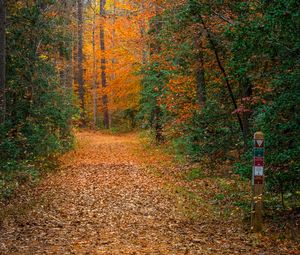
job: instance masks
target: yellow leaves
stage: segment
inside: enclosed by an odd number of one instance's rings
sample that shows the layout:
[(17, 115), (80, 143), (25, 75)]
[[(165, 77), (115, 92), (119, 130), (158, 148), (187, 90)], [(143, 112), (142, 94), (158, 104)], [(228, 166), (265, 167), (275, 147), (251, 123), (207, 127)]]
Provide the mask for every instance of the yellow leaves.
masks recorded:
[(40, 54), (39, 57), (41, 60), (48, 60), (48, 56), (44, 54)]
[[(138, 70), (143, 58), (144, 43), (141, 32), (141, 26), (146, 24), (144, 15), (127, 15), (132, 11), (141, 10), (138, 1), (135, 5), (130, 1), (108, 0), (106, 4), (107, 16), (104, 20), (99, 18), (94, 12), (98, 7), (98, 2), (96, 8), (87, 10), (86, 15), (84, 38), (85, 38), (84, 49), (85, 58), (84, 62), (86, 91), (93, 92), (92, 85), (96, 78), (98, 99), (102, 97), (102, 95), (107, 94), (109, 99), (109, 110), (112, 111), (138, 107), (140, 88), (140, 77), (135, 75)], [(106, 59), (106, 74), (108, 87), (105, 90), (101, 89), (101, 69), (100, 64), (103, 57)], [(100, 23), (104, 24), (105, 32), (105, 52), (100, 51)], [(92, 111), (92, 96), (87, 96), (89, 111)], [(99, 110), (101, 110), (101, 106), (99, 103)]]

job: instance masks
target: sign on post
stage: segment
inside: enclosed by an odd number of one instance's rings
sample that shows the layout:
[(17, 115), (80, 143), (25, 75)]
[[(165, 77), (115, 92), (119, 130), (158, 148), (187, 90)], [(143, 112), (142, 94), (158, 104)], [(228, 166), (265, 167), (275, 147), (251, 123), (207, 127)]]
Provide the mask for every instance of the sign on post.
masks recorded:
[(264, 135), (261, 131), (254, 134), (253, 162), (252, 179), (252, 189), (253, 195), (252, 199), (251, 222), (251, 228), (254, 232), (258, 232), (262, 230), (262, 220), (263, 198), (264, 176), (264, 151), (265, 153), (264, 146)]

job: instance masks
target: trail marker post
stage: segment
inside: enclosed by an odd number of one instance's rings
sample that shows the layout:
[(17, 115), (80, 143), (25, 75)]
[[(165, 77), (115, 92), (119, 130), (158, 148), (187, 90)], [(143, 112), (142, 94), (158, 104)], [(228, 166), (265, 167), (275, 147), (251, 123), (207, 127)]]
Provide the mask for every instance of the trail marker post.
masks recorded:
[(261, 131), (254, 134), (253, 147), (253, 159), (252, 182), (252, 190), (253, 194), (252, 198), (251, 219), (251, 229), (255, 232), (260, 232), (262, 229), (262, 221), (263, 199), (264, 176), (264, 154), (265, 150), (264, 141), (264, 135)]

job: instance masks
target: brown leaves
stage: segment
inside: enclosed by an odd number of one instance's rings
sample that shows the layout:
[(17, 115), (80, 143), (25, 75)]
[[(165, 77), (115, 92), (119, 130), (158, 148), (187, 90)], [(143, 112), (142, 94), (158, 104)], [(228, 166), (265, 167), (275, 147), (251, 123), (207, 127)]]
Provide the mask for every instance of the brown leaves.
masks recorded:
[[(141, 144), (136, 135), (113, 136), (99, 133), (84, 132), (77, 134), (78, 144), (77, 149), (61, 158), (62, 164), (61, 171), (51, 174), (36, 188), (31, 199), (38, 198), (40, 202), (32, 208), (21, 218), (17, 214), (13, 217), (8, 217), (0, 230), (0, 254), (167, 254), (290, 254), (296, 254), (296, 247), (289, 247), (288, 243), (274, 242), (263, 236), (258, 237), (247, 234), (237, 222), (217, 216), (212, 210), (213, 206), (206, 191), (212, 192), (217, 189), (216, 185), (230, 186), (232, 182), (224, 181), (220, 184), (214, 183), (207, 179), (191, 182), (184, 181), (175, 173), (182, 171), (182, 167), (174, 165), (171, 157), (154, 148), (147, 148)], [(196, 193), (198, 185), (203, 185), (203, 191)]]

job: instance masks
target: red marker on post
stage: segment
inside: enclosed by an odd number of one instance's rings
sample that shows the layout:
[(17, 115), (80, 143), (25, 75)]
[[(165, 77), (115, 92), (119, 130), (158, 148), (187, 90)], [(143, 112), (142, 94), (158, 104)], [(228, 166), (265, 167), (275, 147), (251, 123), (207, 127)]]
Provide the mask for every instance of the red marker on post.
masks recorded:
[(262, 220), (263, 198), (264, 176), (264, 150), (265, 152), (264, 146), (265, 144), (264, 139), (264, 135), (261, 131), (254, 134), (253, 162), (252, 179), (252, 187), (253, 195), (252, 199), (251, 222), (251, 228), (254, 232), (258, 232), (262, 230)]

